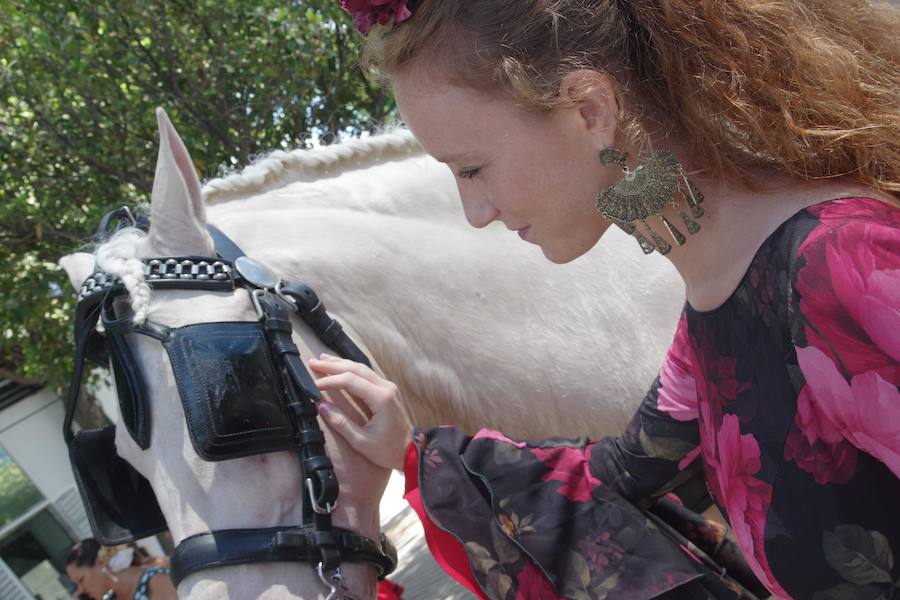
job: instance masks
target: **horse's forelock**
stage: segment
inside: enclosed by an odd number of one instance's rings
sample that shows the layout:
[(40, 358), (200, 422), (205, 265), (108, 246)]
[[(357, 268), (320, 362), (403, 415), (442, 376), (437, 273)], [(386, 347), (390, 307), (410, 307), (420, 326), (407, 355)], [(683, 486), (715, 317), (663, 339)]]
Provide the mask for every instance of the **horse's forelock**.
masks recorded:
[(95, 250), (95, 255), (97, 268), (122, 280), (129, 294), (131, 307), (134, 312), (133, 320), (138, 324), (143, 323), (150, 309), (150, 289), (144, 278), (142, 261), (138, 253), (139, 242), (147, 235), (142, 231), (134, 227), (126, 227), (119, 230), (107, 241), (99, 245)]
[(303, 178), (315, 179), (326, 176), (334, 176), (376, 161), (388, 160), (423, 152), (409, 130), (399, 128), (383, 133), (363, 138), (345, 140), (340, 143), (313, 149), (298, 149), (288, 152), (277, 150), (239, 171), (226, 176), (208, 181), (203, 188), (204, 199), (209, 205), (233, 198), (262, 193), (280, 185)]

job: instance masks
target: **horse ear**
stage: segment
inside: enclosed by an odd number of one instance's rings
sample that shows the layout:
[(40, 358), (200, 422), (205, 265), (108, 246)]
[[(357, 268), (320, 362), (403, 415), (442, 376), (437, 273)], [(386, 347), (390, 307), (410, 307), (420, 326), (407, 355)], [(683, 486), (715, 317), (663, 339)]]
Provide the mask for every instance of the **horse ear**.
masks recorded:
[(62, 267), (67, 274), (72, 285), (75, 290), (79, 290), (86, 279), (94, 272), (95, 266), (95, 258), (92, 254), (81, 252), (65, 255), (58, 262), (59, 266)]
[(148, 239), (154, 253), (164, 256), (193, 255), (208, 256), (214, 254), (214, 245), (205, 228), (206, 222), (205, 207), (203, 203), (200, 183), (186, 147), (163, 109), (157, 108), (157, 117), (160, 139), (160, 148), (151, 198), (151, 225)]

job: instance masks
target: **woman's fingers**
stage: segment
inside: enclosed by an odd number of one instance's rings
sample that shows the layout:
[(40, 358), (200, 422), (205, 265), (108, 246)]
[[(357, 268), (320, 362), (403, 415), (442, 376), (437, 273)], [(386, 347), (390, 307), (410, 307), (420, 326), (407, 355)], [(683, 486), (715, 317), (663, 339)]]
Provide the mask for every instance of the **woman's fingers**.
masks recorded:
[(376, 384), (386, 381), (364, 364), (346, 359), (336, 357), (326, 354), (321, 354), (319, 359), (314, 358), (310, 360), (310, 366), (319, 372), (329, 374), (343, 372), (351, 372), (356, 374), (362, 378)]
[(328, 425), (358, 451), (364, 453), (367, 449), (370, 442), (369, 438), (361, 427), (355, 423), (333, 404), (328, 402), (319, 403), (319, 412), (325, 420)]
[(396, 400), (398, 393), (398, 389), (396, 385), (382, 378), (364, 365), (347, 360), (341, 359), (320, 360), (312, 359), (309, 366), (317, 374), (325, 375), (317, 378), (316, 383), (320, 390), (329, 391), (341, 390), (362, 401), (370, 411), (376, 412), (386, 404)]
[(345, 372), (322, 377), (315, 380), (317, 387), (323, 391), (343, 391), (367, 405), (369, 409), (376, 413), (384, 404), (393, 400), (393, 393), (389, 386), (381, 385), (376, 385), (354, 373)]
[(402, 466), (412, 427), (398, 400), (398, 389), (396, 385), (380, 377), (365, 365), (342, 359), (328, 358), (322, 360), (310, 360), (310, 368), (317, 377), (315, 383), (321, 391), (336, 398), (342, 393), (371, 413), (368, 422), (362, 425), (352, 422), (346, 409), (327, 402), (320, 404), (320, 411), (326, 423), (358, 451), (364, 454), (369, 460), (386, 468), (398, 468)]
[(327, 402), (335, 406), (358, 425), (363, 426), (372, 418), (372, 412), (364, 402), (341, 391), (323, 391), (322, 396), (323, 402)]

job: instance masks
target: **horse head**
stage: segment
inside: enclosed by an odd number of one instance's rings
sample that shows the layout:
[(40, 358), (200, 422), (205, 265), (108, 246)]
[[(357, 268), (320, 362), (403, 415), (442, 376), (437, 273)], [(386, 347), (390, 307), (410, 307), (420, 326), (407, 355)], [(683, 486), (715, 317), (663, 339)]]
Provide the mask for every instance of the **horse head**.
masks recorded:
[[(142, 376), (148, 401), (149, 441), (144, 450), (120, 418), (116, 426), (115, 451), (149, 481), (176, 545), (194, 534), (225, 529), (257, 529), (300, 524), (303, 519), (301, 466), (296, 452), (281, 451), (212, 462), (197, 455), (186, 425), (185, 412), (170, 355), (158, 340), (146, 335), (127, 335), (127, 345)], [(160, 146), (150, 206), (151, 224), (146, 234), (134, 228), (122, 230), (91, 254), (80, 253), (64, 257), (60, 262), (76, 288), (98, 267), (122, 280), (129, 292), (127, 301), (116, 301), (115, 316), (139, 324), (146, 321), (170, 330), (200, 323), (256, 322), (259, 317), (246, 291), (150, 290), (144, 280), (142, 259), (149, 257), (216, 257), (215, 247), (206, 227), (206, 212), (197, 175), (187, 149), (163, 110), (158, 111)], [(315, 597), (323, 590), (312, 569), (301, 566), (276, 563), (245, 568), (229, 567), (203, 571), (185, 579), (178, 588), (180, 595), (194, 597), (256, 597), (270, 593), (285, 597)], [(325, 429), (327, 451), (341, 484), (340, 506), (333, 516), (335, 524), (376, 539), (378, 530), (377, 503), (388, 476)], [(302, 357), (308, 358), (328, 350), (309, 328), (294, 318), (292, 339)], [(347, 565), (344, 569), (348, 584), (364, 594), (374, 583), (373, 571), (362, 565)], [(214, 380), (225, 377), (224, 373), (207, 372), (201, 376)], [(346, 398), (331, 398), (346, 405)]]

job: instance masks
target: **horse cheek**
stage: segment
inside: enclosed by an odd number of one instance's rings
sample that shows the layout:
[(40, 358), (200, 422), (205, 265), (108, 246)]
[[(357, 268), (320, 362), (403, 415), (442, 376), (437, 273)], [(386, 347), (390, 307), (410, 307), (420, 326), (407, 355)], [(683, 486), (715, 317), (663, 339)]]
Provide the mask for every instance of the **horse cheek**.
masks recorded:
[(138, 446), (131, 436), (121, 419), (116, 422), (115, 437), (115, 446), (117, 454), (136, 469), (140, 474), (149, 479), (145, 463), (143, 459), (145, 453)]

